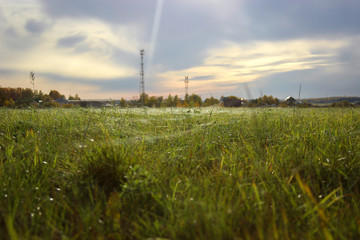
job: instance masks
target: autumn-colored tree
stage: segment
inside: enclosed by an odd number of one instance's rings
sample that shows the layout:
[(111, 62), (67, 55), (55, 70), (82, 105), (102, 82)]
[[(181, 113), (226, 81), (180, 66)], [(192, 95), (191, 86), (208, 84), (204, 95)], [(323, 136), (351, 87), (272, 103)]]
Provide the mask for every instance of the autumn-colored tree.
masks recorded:
[(29, 88), (25, 88), (27, 89), (22, 89), (22, 99), (25, 100), (32, 100), (33, 98), (33, 91)]
[(63, 96), (56, 90), (52, 90), (49, 92), (49, 96), (54, 100), (61, 98)]
[(188, 99), (189, 105), (192, 106), (198, 107), (202, 106), (202, 100), (200, 96), (196, 94), (191, 94)]
[(47, 94), (45, 94), (43, 95), (41, 100), (44, 102), (51, 102), (53, 100), (52, 97)]

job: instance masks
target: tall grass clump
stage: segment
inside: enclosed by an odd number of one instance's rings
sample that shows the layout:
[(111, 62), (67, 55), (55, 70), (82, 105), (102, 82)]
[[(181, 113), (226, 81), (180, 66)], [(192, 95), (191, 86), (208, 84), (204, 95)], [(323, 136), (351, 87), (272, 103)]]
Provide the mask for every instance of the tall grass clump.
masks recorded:
[(359, 177), (360, 167), (360, 111), (356, 109), (230, 109), (219, 108), (115, 109), (28, 109), (24, 110), (0, 109), (0, 235), (8, 239), (219, 239), (356, 239), (360, 237)]

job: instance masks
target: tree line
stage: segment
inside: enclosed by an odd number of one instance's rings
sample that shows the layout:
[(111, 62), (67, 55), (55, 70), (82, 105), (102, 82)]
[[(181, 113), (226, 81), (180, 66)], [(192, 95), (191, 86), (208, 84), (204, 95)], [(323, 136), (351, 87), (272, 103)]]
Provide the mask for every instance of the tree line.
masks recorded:
[(142, 94), (138, 100), (134, 100), (126, 101), (123, 97), (120, 101), (119, 105), (122, 107), (140, 106), (153, 107), (193, 107), (210, 106), (214, 105), (219, 104), (219, 100), (213, 97), (207, 98), (203, 101), (200, 95), (194, 94), (188, 95), (190, 94), (185, 94), (184, 100), (177, 95), (173, 95), (169, 94), (165, 99), (163, 96), (158, 97), (154, 96), (150, 96), (147, 94)]
[[(196, 94), (186, 94), (184, 98), (181, 98), (177, 95), (173, 95), (169, 94), (167, 97), (159, 96), (150, 96), (147, 94), (142, 94), (139, 99), (126, 100), (122, 97), (120, 101), (112, 101), (112, 105), (117, 105), (121, 107), (138, 107), (142, 106), (151, 107), (204, 107), (218, 105), (228, 107), (285, 107), (289, 106), (306, 107), (314, 107), (313, 105), (305, 101), (301, 102), (292, 102), (282, 101), (271, 95), (264, 95), (255, 99), (247, 100), (234, 96), (222, 97), (218, 99), (211, 96), (203, 101), (200, 95)], [(19, 108), (32, 106), (37, 107), (73, 107), (77, 102), (57, 101), (60, 100), (66, 100), (66, 97), (57, 90), (50, 90), (49, 93), (44, 93), (40, 90), (33, 90), (29, 88), (18, 88), (2, 87), (0, 85), (0, 107)], [(359, 106), (360, 104), (351, 104), (347, 100), (326, 105), (329, 107), (348, 107)], [(75, 96), (69, 95), (68, 100), (81, 100), (77, 93)]]
[[(66, 99), (66, 97), (56, 90), (52, 90), (47, 94), (37, 90), (33, 90), (29, 88), (20, 88), (0, 87), (0, 107), (22, 107), (43, 105), (44, 106), (56, 106), (55, 100), (62, 98), (62, 99)], [(75, 97), (69, 95), (69, 100), (80, 100), (80, 98), (76, 93)]]

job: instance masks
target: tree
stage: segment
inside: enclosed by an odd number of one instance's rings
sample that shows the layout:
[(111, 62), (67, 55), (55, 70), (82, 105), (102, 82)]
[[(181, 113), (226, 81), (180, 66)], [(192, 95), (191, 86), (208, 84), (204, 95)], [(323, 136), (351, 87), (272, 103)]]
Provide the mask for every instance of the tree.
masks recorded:
[(151, 96), (151, 97), (147, 99), (146, 106), (151, 107), (156, 107), (157, 98), (155, 96)]
[(47, 94), (43, 94), (42, 99), (40, 99), (44, 102), (50, 102), (52, 99), (53, 101), (52, 97)]
[(203, 106), (210, 106), (214, 105), (219, 104), (219, 100), (213, 97), (209, 97), (211, 98), (206, 98), (204, 102)]
[(40, 91), (36, 90), (34, 92), (34, 98), (37, 103), (39, 100), (42, 100), (43, 93), (40, 89)]
[(25, 100), (29, 101), (33, 99), (33, 91), (29, 88), (25, 88), (27, 89), (22, 89), (22, 99)]
[(163, 96), (161, 96), (157, 98), (156, 103), (156, 107), (161, 107), (163, 100)]
[(49, 92), (49, 96), (54, 100), (61, 98), (63, 96), (56, 90), (52, 90)]
[(175, 107), (176, 105), (174, 103), (174, 99), (170, 93), (167, 98), (163, 101), (163, 106), (166, 107)]
[(146, 105), (146, 101), (147, 102), (149, 97), (148, 94), (144, 93), (143, 92), (140, 96), (140, 100), (139, 98), (140, 103), (142, 106)]
[(126, 100), (123, 98), (122, 97), (119, 103), (119, 106), (122, 107), (126, 107), (127, 105)]
[(202, 105), (202, 100), (200, 96), (196, 94), (191, 94), (189, 97), (188, 101), (190, 106), (193, 106), (198, 107)]

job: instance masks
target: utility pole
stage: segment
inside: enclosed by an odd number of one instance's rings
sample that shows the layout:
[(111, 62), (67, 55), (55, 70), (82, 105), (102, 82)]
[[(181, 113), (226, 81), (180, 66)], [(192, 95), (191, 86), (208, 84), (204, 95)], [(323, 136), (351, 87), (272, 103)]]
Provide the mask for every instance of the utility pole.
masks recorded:
[(140, 72), (140, 78), (141, 76), (140, 83), (140, 87), (139, 91), (140, 95), (140, 99), (143, 105), (144, 103), (145, 94), (145, 90), (144, 73), (144, 68), (143, 57), (145, 54), (145, 53), (144, 49), (141, 49), (140, 52), (141, 59)]

